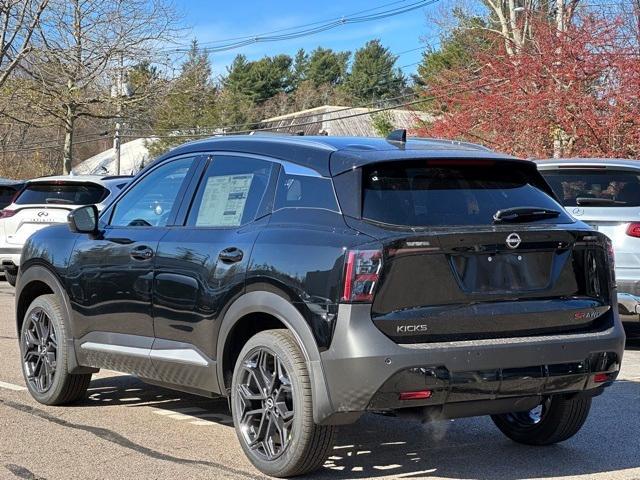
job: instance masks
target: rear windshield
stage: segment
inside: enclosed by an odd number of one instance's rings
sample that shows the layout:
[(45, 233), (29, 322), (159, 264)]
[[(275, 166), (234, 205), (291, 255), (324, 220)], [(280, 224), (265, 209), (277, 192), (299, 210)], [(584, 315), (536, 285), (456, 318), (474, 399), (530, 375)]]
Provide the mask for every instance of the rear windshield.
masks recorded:
[(532, 178), (530, 173), (513, 164), (489, 162), (461, 163), (457, 165), (452, 161), (437, 164), (412, 162), (377, 164), (363, 169), (363, 218), (387, 224), (413, 226), (468, 225), (485, 225), (493, 223), (493, 216), (498, 210), (516, 207), (539, 207), (562, 211), (558, 217), (536, 220), (547, 223), (569, 223), (573, 222), (558, 203), (543, 191), (535, 186), (542, 178)]
[(28, 184), (15, 201), (16, 204), (58, 204), (81, 205), (95, 204), (100, 202), (108, 195), (108, 191), (102, 186), (90, 183), (82, 183), (74, 182), (72, 183), (56, 182), (50, 183), (38, 183)]
[(558, 197), (565, 206), (587, 206), (610, 207), (640, 206), (640, 176), (632, 171), (605, 169), (600, 170), (588, 169), (563, 169), (561, 170), (545, 171), (541, 172)]

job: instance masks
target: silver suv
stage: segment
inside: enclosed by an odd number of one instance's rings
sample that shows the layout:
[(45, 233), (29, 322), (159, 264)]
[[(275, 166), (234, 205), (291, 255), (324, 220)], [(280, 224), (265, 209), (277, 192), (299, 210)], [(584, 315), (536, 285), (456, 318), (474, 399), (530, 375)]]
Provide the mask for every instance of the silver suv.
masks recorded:
[(618, 288), (619, 308), (622, 319), (631, 326), (640, 327), (640, 246), (640, 161), (636, 160), (593, 158), (578, 158), (574, 159), (553, 159), (537, 161), (538, 168), (570, 214), (576, 218), (585, 222), (606, 235), (612, 240), (615, 254), (615, 270)]

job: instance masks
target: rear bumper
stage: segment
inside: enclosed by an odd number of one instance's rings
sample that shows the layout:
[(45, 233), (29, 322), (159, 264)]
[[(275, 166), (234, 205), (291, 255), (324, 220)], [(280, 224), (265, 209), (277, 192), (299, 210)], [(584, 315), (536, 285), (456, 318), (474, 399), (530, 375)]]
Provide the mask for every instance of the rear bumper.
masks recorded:
[[(616, 313), (613, 327), (601, 332), (564, 335), (404, 345), (396, 344), (378, 330), (371, 321), (369, 305), (340, 305), (331, 348), (321, 354), (322, 367), (331, 405), (326, 408), (323, 423), (347, 423), (356, 420), (361, 413), (368, 410), (383, 410), (419, 406), (436, 406), (443, 411), (461, 402), (482, 402), (512, 398), (530, 402), (537, 397), (554, 393), (589, 392), (596, 394), (604, 383), (593, 383), (592, 372), (609, 372), (605, 387), (617, 374), (624, 349), (625, 335)], [(431, 390), (431, 398), (419, 401), (399, 401), (399, 391)], [(482, 408), (463, 409), (466, 415), (483, 415), (492, 409)]]
[(0, 267), (3, 271), (6, 267), (19, 266), (22, 250), (22, 246), (15, 247), (13, 246), (0, 246)]

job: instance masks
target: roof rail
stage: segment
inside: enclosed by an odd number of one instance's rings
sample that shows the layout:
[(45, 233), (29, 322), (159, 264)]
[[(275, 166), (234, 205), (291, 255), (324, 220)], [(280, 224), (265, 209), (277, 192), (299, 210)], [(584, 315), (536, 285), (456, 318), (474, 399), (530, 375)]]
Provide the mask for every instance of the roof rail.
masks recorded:
[(426, 141), (443, 144), (450, 145), (457, 145), (465, 147), (472, 148), (477, 150), (490, 151), (494, 151), (491, 149), (481, 144), (469, 142), (455, 140), (443, 139), (430, 138), (422, 137), (411, 137), (411, 140)]

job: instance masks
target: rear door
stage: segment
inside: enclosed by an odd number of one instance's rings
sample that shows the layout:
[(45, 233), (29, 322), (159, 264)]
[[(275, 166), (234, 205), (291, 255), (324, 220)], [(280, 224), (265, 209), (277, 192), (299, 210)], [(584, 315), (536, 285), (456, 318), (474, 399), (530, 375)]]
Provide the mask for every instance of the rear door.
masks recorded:
[(9, 215), (5, 211), (4, 220), (5, 236), (8, 244), (23, 245), (27, 238), (36, 231), (48, 225), (56, 223), (65, 223), (69, 212), (78, 206), (90, 204), (97, 204), (107, 196), (109, 192), (103, 186), (90, 182), (42, 181), (28, 183), (11, 205)]
[[(168, 382), (217, 391), (213, 362), (216, 358), (215, 341), (224, 309), (231, 301), (243, 292), (246, 272), (252, 249), (260, 228), (268, 219), (264, 216), (271, 211), (265, 193), (273, 190), (272, 180), (278, 165), (262, 158), (235, 154), (212, 155), (201, 179), (192, 180), (198, 184), (192, 203), (188, 200), (183, 203), (184, 225), (170, 228), (159, 244), (155, 267), (153, 312), (156, 338), (152, 359), (161, 379)], [(179, 352), (182, 361), (175, 361)]]
[[(545, 191), (548, 187), (531, 164), (517, 161), (486, 162), (428, 161), (376, 163), (362, 169), (362, 220), (347, 219), (352, 226), (380, 240), (383, 246), (383, 264), (372, 307), (373, 322), (389, 336), (401, 342), (462, 340), (570, 332), (593, 328), (610, 309), (605, 237), (585, 229), (583, 225), (574, 222)], [(494, 220), (497, 211), (515, 207), (531, 207), (555, 211), (558, 215)]]

